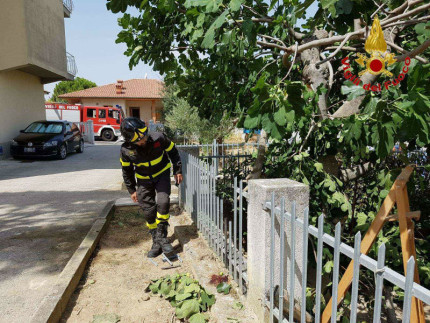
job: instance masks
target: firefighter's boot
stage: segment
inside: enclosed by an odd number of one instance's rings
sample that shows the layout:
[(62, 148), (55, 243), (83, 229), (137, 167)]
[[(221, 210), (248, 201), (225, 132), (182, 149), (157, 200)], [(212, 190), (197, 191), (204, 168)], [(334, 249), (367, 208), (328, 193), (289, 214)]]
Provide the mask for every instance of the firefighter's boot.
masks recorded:
[(163, 222), (158, 223), (157, 230), (158, 242), (162, 249), (162, 253), (168, 254), (172, 252), (173, 251), (173, 247), (169, 242), (167, 238), (168, 224), (169, 226), (168, 222), (167, 222), (161, 221)]
[(150, 258), (154, 258), (158, 256), (162, 253), (162, 249), (158, 241), (157, 233), (157, 229), (155, 228), (149, 230), (150, 234), (151, 234), (153, 243), (151, 248), (147, 255), (149, 259)]

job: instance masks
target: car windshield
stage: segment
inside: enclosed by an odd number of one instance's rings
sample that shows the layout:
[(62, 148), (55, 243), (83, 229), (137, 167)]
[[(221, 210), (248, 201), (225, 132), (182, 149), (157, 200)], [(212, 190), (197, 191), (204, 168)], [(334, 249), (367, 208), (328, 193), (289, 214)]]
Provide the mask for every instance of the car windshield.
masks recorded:
[(62, 124), (58, 123), (57, 123), (56, 123), (34, 122), (36, 123), (33, 123), (25, 129), (24, 133), (41, 133), (58, 134), (62, 133), (62, 128), (63, 130)]

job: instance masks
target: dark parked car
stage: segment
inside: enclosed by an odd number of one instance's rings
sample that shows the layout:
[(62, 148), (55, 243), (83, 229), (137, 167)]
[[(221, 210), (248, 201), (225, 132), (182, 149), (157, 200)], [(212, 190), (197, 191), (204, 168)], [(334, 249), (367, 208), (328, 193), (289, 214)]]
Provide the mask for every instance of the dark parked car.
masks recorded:
[(25, 130), (20, 130), (21, 134), (13, 139), (11, 143), (11, 154), (14, 158), (34, 156), (35, 157), (54, 156), (60, 159), (66, 159), (67, 153), (76, 151), (82, 153), (84, 149), (84, 141), (80, 131), (76, 124), (66, 121), (36, 121), (29, 125)]

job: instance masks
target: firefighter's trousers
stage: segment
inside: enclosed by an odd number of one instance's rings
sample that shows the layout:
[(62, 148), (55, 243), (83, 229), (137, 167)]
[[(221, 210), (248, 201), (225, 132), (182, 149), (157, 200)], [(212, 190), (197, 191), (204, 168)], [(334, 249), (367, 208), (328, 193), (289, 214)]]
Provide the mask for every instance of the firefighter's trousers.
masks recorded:
[(168, 222), (170, 216), (169, 214), (171, 189), (170, 176), (170, 171), (167, 171), (153, 179), (149, 179), (142, 181), (138, 181), (137, 190), (137, 195), (139, 204), (143, 211), (144, 217), (147, 223), (148, 229), (155, 229), (160, 222)]

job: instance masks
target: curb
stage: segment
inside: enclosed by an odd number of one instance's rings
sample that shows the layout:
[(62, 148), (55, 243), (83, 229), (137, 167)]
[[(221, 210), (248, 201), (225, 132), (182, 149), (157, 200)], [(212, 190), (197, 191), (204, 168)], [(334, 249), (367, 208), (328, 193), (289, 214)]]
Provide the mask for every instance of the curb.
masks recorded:
[(59, 276), (49, 295), (45, 296), (42, 302), (36, 312), (31, 319), (31, 323), (59, 322), (71, 296), (75, 290), (81, 278), (87, 263), (105, 230), (113, 215), (116, 204), (115, 201), (109, 201), (96, 219), (89, 231), (80, 245), (74, 253)]

